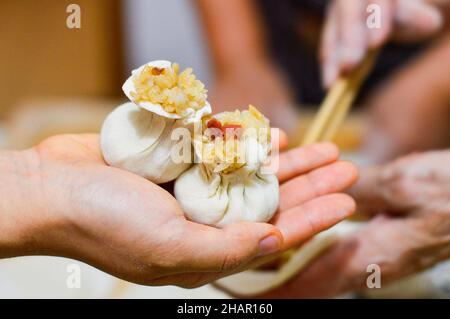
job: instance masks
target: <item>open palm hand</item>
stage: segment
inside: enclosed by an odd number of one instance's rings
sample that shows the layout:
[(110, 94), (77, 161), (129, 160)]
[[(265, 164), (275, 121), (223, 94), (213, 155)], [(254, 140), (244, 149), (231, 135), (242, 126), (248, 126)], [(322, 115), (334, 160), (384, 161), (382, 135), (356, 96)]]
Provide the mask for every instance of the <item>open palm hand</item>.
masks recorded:
[(338, 193), (352, 184), (356, 178), (356, 171), (350, 163), (338, 162), (338, 150), (331, 144), (320, 144), (292, 150), (281, 155), (278, 175), (280, 182), (280, 208), (272, 223), (238, 223), (220, 229), (188, 221), (184, 216), (175, 198), (165, 189), (137, 175), (106, 165), (101, 156), (98, 134), (64, 135), (52, 137), (27, 152), (27, 186), (32, 190), (30, 198), (39, 212), (30, 217), (25, 254), (43, 254), (65, 256), (83, 261), (121, 278), (137, 283), (151, 285), (173, 284), (185, 287), (197, 286), (266, 261), (347, 217), (354, 211), (354, 201), (346, 195)]

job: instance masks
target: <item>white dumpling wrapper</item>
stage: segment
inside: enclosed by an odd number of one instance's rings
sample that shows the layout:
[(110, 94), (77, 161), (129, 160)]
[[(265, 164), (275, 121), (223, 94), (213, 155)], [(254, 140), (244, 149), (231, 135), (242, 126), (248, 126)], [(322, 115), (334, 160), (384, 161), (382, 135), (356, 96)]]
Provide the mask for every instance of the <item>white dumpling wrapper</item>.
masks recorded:
[(171, 138), (172, 131), (179, 127), (185, 127), (181, 121), (174, 119), (162, 117), (156, 114), (141, 108), (135, 104), (130, 102), (117, 107), (105, 120), (101, 130), (101, 148), (104, 159), (109, 165), (130, 171), (144, 177), (157, 184), (168, 182), (173, 180), (191, 166), (191, 162), (182, 162), (176, 163), (172, 160), (171, 153), (172, 148), (178, 141)]
[(175, 196), (188, 219), (200, 223), (218, 227), (223, 227), (229, 224), (239, 222), (267, 222), (272, 218), (277, 209), (279, 201), (279, 185), (277, 177), (272, 174), (263, 174), (258, 171), (248, 170), (245, 166), (234, 172), (229, 174), (209, 173), (203, 164), (196, 164), (191, 168), (179, 176), (175, 183)]
[(188, 219), (195, 222), (217, 227), (223, 227), (229, 224), (241, 222), (268, 222), (273, 216), (277, 210), (279, 202), (279, 182), (274, 172), (263, 169), (271, 150), (271, 144), (269, 138), (270, 127), (267, 119), (253, 106), (249, 106), (249, 111), (222, 112), (212, 117), (219, 122), (210, 127), (208, 122), (207, 127), (224, 130), (219, 127), (231, 123), (245, 129), (230, 142), (224, 135), (217, 139), (211, 139), (209, 134), (214, 132), (203, 131), (200, 135), (194, 134), (193, 144), (196, 157), (196, 164), (177, 178), (174, 189), (175, 196)]
[(147, 66), (161, 68), (169, 68), (173, 64), (169, 61), (161, 60), (156, 60), (143, 65), (136, 69), (132, 71), (131, 75), (125, 82), (122, 87), (123, 91), (130, 101), (134, 102), (139, 106), (149, 111), (159, 115), (166, 118), (173, 119), (182, 119), (183, 123), (186, 124), (196, 123), (200, 121), (204, 116), (212, 113), (210, 104), (206, 100), (206, 104), (200, 109), (196, 110), (189, 108), (187, 109), (185, 114), (181, 115), (167, 112), (160, 104), (156, 104), (149, 102), (136, 102), (131, 93), (136, 91), (135, 86), (133, 82), (133, 77), (138, 74)]

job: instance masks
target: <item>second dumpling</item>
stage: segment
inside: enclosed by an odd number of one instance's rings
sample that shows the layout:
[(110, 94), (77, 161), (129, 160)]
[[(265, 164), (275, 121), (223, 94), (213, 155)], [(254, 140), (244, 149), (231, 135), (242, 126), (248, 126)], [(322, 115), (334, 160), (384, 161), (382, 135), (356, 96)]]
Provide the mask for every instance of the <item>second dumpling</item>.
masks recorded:
[(270, 138), (270, 128), (268, 120), (251, 105), (248, 111), (224, 112), (204, 120), (203, 133), (199, 136), (194, 136), (194, 148), (199, 162), (178, 177), (175, 183), (175, 196), (180, 204), (188, 219), (200, 223), (218, 227), (237, 222), (267, 222), (272, 218), (277, 209), (279, 200), (279, 187), (277, 177), (272, 173), (266, 173), (261, 168), (268, 157), (271, 149)]

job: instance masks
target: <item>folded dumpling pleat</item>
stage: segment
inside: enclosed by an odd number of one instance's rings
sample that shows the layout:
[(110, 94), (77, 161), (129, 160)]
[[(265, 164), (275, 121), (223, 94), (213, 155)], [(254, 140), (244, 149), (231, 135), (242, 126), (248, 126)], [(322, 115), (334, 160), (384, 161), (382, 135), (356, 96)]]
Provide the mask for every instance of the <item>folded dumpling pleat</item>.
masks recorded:
[(198, 223), (219, 227), (238, 222), (268, 222), (277, 210), (279, 199), (279, 184), (275, 175), (256, 172), (249, 173), (244, 167), (228, 175), (216, 173), (209, 174), (204, 165), (198, 163), (178, 177), (175, 184), (175, 195), (187, 218)]

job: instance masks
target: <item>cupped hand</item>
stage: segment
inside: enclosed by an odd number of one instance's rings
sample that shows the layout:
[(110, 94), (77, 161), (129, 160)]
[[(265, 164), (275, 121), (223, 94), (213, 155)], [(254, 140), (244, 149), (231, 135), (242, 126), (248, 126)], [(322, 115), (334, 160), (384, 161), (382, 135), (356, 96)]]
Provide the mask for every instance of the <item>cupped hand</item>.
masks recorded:
[(368, 266), (374, 264), (379, 265), (381, 272), (381, 282), (382, 288), (396, 280), (428, 268), (450, 257), (450, 151), (440, 151), (408, 156), (381, 167), (361, 172), (361, 178), (352, 193), (357, 201), (359, 209), (376, 215), (365, 228), (346, 239), (338, 243), (314, 261), (287, 284), (269, 293), (263, 297), (330, 297), (351, 291), (363, 290), (367, 287), (366, 282), (369, 275)]
[(350, 197), (337, 193), (350, 186), (356, 179), (356, 172), (352, 165), (337, 161), (338, 153), (336, 147), (330, 144), (319, 144), (283, 153), (280, 157), (280, 169), (278, 175), (281, 183), (280, 208), (272, 224), (266, 223), (238, 223), (219, 229), (186, 220), (174, 197), (166, 190), (134, 174), (106, 165), (101, 156), (98, 135), (63, 135), (50, 138), (27, 152), (25, 182), (30, 192), (24, 200), (32, 203), (33, 211), (28, 212), (26, 217), (29, 227), (22, 233), (23, 245), (19, 255), (42, 254), (63, 256), (83, 261), (123, 279), (141, 284), (152, 285), (172, 284), (187, 287), (198, 286), (265, 261), (284, 250), (299, 244), (316, 233), (329, 227), (342, 220), (354, 211), (354, 203)]
[(321, 41), (321, 54), (323, 82), (325, 87), (329, 88), (339, 76), (354, 69), (362, 60), (369, 49), (374, 49), (383, 45), (388, 39), (393, 38), (400, 41), (417, 41), (422, 40), (435, 34), (442, 28), (444, 19), (440, 7), (450, 4), (448, 0), (333, 0), (329, 8)]

